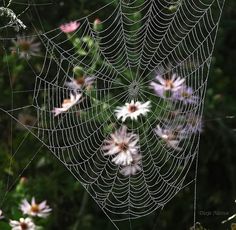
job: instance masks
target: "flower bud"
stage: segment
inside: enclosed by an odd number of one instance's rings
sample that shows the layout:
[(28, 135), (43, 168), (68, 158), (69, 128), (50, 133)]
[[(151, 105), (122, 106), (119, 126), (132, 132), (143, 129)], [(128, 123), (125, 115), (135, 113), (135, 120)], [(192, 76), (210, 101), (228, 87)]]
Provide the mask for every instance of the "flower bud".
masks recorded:
[(27, 184), (28, 180), (28, 178), (23, 176), (23, 177), (20, 178), (19, 184), (23, 185)]
[(97, 17), (94, 21), (93, 25), (93, 29), (96, 31), (98, 31), (102, 30), (102, 23), (100, 19), (98, 18)]
[(178, 9), (178, 5), (172, 5), (171, 6), (170, 5), (168, 9), (170, 10), (168, 11), (174, 12)]
[(78, 66), (77, 66), (73, 68), (73, 71), (77, 77), (83, 76), (83, 74), (84, 72), (82, 67)]

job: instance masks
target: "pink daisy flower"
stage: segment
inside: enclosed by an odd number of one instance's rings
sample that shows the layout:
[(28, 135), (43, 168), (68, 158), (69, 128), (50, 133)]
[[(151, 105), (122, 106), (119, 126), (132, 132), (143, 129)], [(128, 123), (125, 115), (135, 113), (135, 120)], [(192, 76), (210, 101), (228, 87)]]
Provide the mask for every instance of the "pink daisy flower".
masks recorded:
[(190, 87), (185, 86), (183, 87), (177, 91), (174, 92), (173, 97), (175, 99), (181, 101), (185, 104), (197, 104), (199, 100), (199, 97), (195, 95), (194, 96), (194, 92), (192, 88)]
[(48, 216), (52, 209), (48, 206), (46, 201), (44, 201), (38, 204), (38, 202), (37, 204), (34, 197), (33, 197), (30, 204), (25, 198), (22, 202), (20, 206), (21, 211), (25, 214), (32, 216), (36, 216), (44, 218)]
[(75, 31), (79, 28), (80, 24), (80, 22), (74, 21), (67, 23), (61, 25), (60, 28), (62, 32), (67, 33), (71, 33)]
[(156, 81), (152, 81), (150, 84), (150, 85), (154, 90), (157, 95), (164, 98), (166, 97), (166, 92), (168, 91), (172, 93), (177, 91), (181, 89), (182, 88), (185, 81), (185, 79), (181, 78), (175, 74), (174, 73), (171, 77), (166, 79), (162, 77), (164, 76), (158, 75), (155, 78)]
[(66, 82), (65, 85), (71, 89), (75, 91), (82, 89), (82, 88), (91, 89), (93, 82), (94, 84), (95, 78), (96, 77), (82, 76), (80, 77), (79, 77), (75, 79), (72, 79), (71, 77), (70, 81)]
[[(175, 150), (179, 151), (182, 149), (179, 146), (181, 140), (180, 136), (177, 135), (173, 129), (167, 127), (165, 128), (160, 127), (160, 125), (157, 125), (157, 128), (155, 130), (156, 134), (165, 142), (167, 146), (173, 148)], [(184, 134), (180, 135), (183, 136), (183, 135)]]

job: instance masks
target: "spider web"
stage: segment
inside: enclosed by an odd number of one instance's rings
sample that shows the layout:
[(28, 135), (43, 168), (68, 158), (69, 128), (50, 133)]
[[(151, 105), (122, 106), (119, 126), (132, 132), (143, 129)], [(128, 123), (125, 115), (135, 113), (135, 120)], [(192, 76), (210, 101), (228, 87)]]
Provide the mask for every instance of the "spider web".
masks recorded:
[[(103, 28), (98, 31), (93, 28), (92, 20), (95, 14), (79, 19), (80, 25), (76, 31), (68, 37), (58, 28), (48, 32), (37, 35), (45, 50), (44, 61), (40, 73), (32, 72), (36, 76), (31, 105), (23, 105), (5, 112), (18, 114), (21, 109), (29, 108), (38, 119), (34, 126), (25, 126), (53, 153), (84, 187), (110, 219), (114, 222), (142, 217), (158, 209), (162, 209), (181, 189), (196, 181), (196, 172), (190, 179), (189, 172), (193, 166), (197, 167), (199, 140), (199, 125), (188, 132), (188, 137), (183, 139), (179, 150), (168, 147), (158, 136), (155, 131), (157, 125), (175, 130), (180, 126), (186, 125), (186, 119), (196, 119), (201, 120), (205, 93), (212, 55), (224, 0), (183, 0), (179, 1), (152, 0), (148, 1), (113, 1), (117, 4), (110, 16), (102, 19)], [(139, 138), (139, 151), (142, 156), (141, 169), (136, 175), (126, 177), (120, 173), (121, 166), (115, 164), (110, 157), (105, 156), (103, 148), (104, 142), (112, 133), (115, 128), (121, 127), (125, 123), (128, 128), (128, 132), (136, 133)], [(198, 98), (197, 103), (184, 104), (157, 96), (149, 86), (157, 74), (163, 76), (171, 76), (175, 74), (184, 78), (187, 86), (191, 86), (194, 97)], [(60, 116), (54, 117), (52, 111), (56, 107), (60, 107), (63, 99), (68, 98), (73, 90), (66, 83), (77, 76), (73, 70), (76, 66), (82, 66), (86, 75), (93, 75), (95, 80), (94, 87), (89, 91), (83, 91), (84, 100)], [(122, 122), (116, 118), (114, 111), (116, 107), (132, 100), (145, 102), (151, 100), (152, 107), (148, 117), (141, 116), (138, 121)], [(75, 47), (71, 45), (71, 40), (75, 44), (78, 37), (91, 39), (90, 48), (87, 42), (77, 44), (86, 52), (82, 56)], [(91, 58), (88, 49), (94, 50), (94, 54)]]

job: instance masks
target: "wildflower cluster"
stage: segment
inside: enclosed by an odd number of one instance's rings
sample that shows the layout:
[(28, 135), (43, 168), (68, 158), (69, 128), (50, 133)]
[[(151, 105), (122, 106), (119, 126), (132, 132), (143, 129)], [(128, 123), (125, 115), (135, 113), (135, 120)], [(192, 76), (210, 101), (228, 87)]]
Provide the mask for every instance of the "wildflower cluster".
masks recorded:
[[(134, 175), (141, 171), (142, 165), (142, 155), (140, 149), (140, 137), (129, 126), (130, 122), (138, 123), (140, 117), (147, 117), (151, 110), (155, 110), (151, 99), (144, 101), (137, 100), (133, 96), (130, 101), (126, 100), (112, 108), (112, 114), (115, 119), (114, 123), (120, 126), (114, 130), (110, 130), (110, 135), (103, 141), (102, 146), (103, 156), (111, 158), (111, 162), (119, 167), (120, 173), (125, 176)], [(153, 130), (164, 145), (167, 149), (171, 148), (175, 151), (181, 151), (181, 142), (189, 137), (193, 133), (201, 131), (202, 127), (200, 118), (191, 113), (183, 115), (182, 111), (175, 110), (166, 117), (167, 124), (159, 122)], [(96, 88), (97, 79), (92, 73), (91, 75), (85, 74), (82, 66), (75, 66), (73, 70), (75, 77), (71, 78), (64, 82), (64, 86), (69, 90), (69, 98), (64, 98), (60, 106), (52, 109), (53, 116), (58, 116), (66, 112), (83, 101), (89, 95), (91, 101), (105, 106), (106, 103), (92, 96), (91, 89)], [(198, 96), (194, 95), (194, 90), (185, 84), (185, 79), (174, 73), (174, 74), (167, 78), (159, 74), (155, 78), (150, 84), (149, 90), (153, 89), (157, 96), (171, 103), (182, 103), (184, 106), (197, 104), (199, 100)], [(89, 42), (91, 50), (98, 45), (92, 38), (78, 38), (74, 36), (81, 24), (78, 21), (65, 24), (60, 27), (61, 31), (67, 34), (73, 45), (79, 50), (78, 45), (83, 41)], [(97, 19), (94, 22), (94, 29), (102, 28), (102, 22)], [(176, 122), (179, 124), (173, 125), (177, 117), (184, 122)], [(78, 53), (83, 56), (85, 53), (80, 51)], [(86, 54), (93, 51), (87, 50)]]
[(159, 74), (155, 77), (155, 81), (152, 81), (150, 85), (154, 90), (157, 95), (163, 98), (168, 98), (175, 101), (180, 101), (184, 103), (185, 104), (197, 104), (199, 100), (199, 97), (195, 95), (193, 89), (185, 84), (185, 79), (182, 78), (174, 74), (170, 77), (164, 78)]
[[(183, 103), (177, 107), (184, 109), (182, 109), (176, 110), (168, 115), (164, 124), (159, 124), (155, 130), (156, 134), (160, 137), (167, 146), (175, 150), (179, 151), (182, 149), (180, 146), (181, 141), (189, 138), (193, 134), (202, 131), (202, 123), (201, 118), (197, 116), (191, 112), (185, 113), (184, 106), (190, 105), (194, 105), (198, 104), (200, 97), (194, 94), (194, 90), (190, 87), (185, 84), (185, 79), (180, 77), (176, 74), (172, 74), (171, 76), (167, 77), (158, 74), (155, 78), (150, 84), (150, 86), (159, 97), (166, 99), (170, 102), (170, 105), (177, 103)], [(173, 124), (175, 120), (177, 124)]]
[[(47, 204), (47, 201), (42, 201), (44, 202), (38, 203), (36, 202), (34, 196), (31, 201), (32, 202), (28, 202), (26, 199), (22, 200), (22, 201), (19, 208), (24, 216), (25, 217), (20, 217), (19, 220), (11, 220), (10, 218), (9, 225), (10, 225), (12, 230), (34, 230), (38, 228), (36, 227), (40, 227), (35, 224), (35, 223), (33, 218), (37, 217), (41, 218), (45, 218), (48, 217), (48, 216), (52, 210)], [(1, 209), (0, 211), (0, 220), (5, 218)]]

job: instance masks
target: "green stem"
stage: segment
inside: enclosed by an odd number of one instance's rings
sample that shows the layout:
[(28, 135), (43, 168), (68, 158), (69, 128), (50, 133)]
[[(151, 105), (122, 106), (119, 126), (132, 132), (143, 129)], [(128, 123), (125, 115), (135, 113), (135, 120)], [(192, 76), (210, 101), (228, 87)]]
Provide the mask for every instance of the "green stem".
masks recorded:
[(78, 219), (74, 225), (72, 229), (73, 230), (77, 230), (78, 228), (78, 226), (80, 226), (81, 219), (83, 214), (86, 207), (86, 205), (88, 201), (88, 192), (85, 190), (84, 192), (82, 201), (78, 216), (77, 219), (78, 217)]

